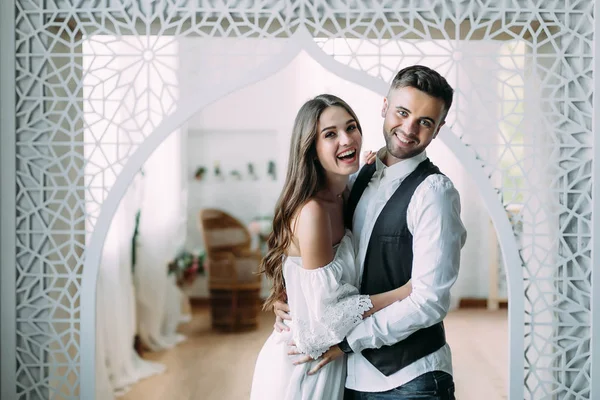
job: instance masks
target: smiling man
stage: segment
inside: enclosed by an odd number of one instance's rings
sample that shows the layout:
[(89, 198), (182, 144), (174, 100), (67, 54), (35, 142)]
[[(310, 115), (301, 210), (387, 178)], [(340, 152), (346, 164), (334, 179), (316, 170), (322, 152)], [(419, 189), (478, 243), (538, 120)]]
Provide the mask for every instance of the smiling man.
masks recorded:
[[(446, 98), (437, 98), (412, 86), (399, 86), (391, 89), (383, 104), (382, 114), (384, 118), (384, 137), (386, 141), (387, 156), (392, 158), (386, 160), (386, 165), (389, 166), (401, 160), (410, 158), (423, 152), (435, 137), (444, 123), (444, 119), (452, 101), (452, 91), (443, 94)], [(397, 84), (402, 85), (410, 83), (399, 78)]]
[(452, 104), (453, 89), (438, 72), (423, 66), (411, 66), (398, 72), (383, 103), (382, 114), (386, 146), (378, 152), (375, 163), (363, 167), (353, 184), (347, 206), (346, 223), (352, 228), (357, 255), (356, 262), (361, 275), (361, 293), (371, 295), (399, 287), (411, 279), (413, 291), (409, 297), (383, 309), (357, 326), (338, 347), (348, 355), (347, 399), (454, 399), (451, 353), (445, 338), (443, 322), (450, 306), (450, 289), (456, 280), (460, 262), (460, 252), (466, 238), (466, 232), (460, 218), (460, 198), (452, 183), (427, 157), (425, 150), (438, 133)]

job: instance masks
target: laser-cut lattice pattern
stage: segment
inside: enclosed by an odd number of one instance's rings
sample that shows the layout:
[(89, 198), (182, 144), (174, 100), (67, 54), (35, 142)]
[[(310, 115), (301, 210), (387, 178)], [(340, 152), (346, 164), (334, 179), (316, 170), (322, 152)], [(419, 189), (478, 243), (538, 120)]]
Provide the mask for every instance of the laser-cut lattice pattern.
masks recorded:
[(186, 80), (204, 79), (206, 84), (233, 79), (241, 64), (224, 62), (217, 67), (178, 65), (175, 61), (182, 41), (205, 38), (261, 38), (260, 44), (240, 46), (238, 58), (256, 69), (278, 55), (279, 46), (265, 39), (290, 38), (299, 27), (306, 27), (324, 51), (339, 62), (388, 82), (399, 67), (425, 61), (447, 76), (458, 92), (447, 122), (478, 157), (505, 204), (522, 203), (523, 232), (521, 237), (526, 309), (526, 398), (590, 399), (591, 190), (593, 1), (409, 1), (355, 1), (349, 6), (335, 0), (257, 1), (114, 1), (18, 0), (16, 9), (17, 209), (17, 388), (20, 398), (77, 398), (79, 391), (79, 303), (86, 230), (92, 228), (112, 184), (135, 149), (186, 96)]

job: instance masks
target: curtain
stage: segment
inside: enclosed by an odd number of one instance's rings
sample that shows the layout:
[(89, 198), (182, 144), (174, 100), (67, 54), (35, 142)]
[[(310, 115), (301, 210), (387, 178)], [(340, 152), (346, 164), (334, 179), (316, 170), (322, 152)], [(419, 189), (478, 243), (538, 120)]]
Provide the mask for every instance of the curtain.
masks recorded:
[(97, 341), (96, 398), (102, 400), (123, 394), (137, 381), (164, 371), (165, 367), (160, 364), (142, 360), (133, 349), (133, 343), (136, 330), (136, 319), (135, 296), (131, 270), (131, 239), (134, 231), (135, 215), (139, 202), (139, 193), (140, 183), (138, 178), (132, 185), (124, 197), (113, 219), (104, 245), (97, 286)]
[(174, 258), (185, 242), (185, 209), (182, 199), (182, 187), (181, 132), (177, 131), (170, 135), (150, 157), (144, 167), (144, 182), (139, 229), (139, 243), (134, 278), (137, 296), (138, 326), (140, 337), (145, 346), (154, 351), (170, 348), (186, 338), (176, 333), (177, 325), (185, 318), (181, 313), (182, 293), (176, 285), (174, 277), (167, 274), (168, 263)]

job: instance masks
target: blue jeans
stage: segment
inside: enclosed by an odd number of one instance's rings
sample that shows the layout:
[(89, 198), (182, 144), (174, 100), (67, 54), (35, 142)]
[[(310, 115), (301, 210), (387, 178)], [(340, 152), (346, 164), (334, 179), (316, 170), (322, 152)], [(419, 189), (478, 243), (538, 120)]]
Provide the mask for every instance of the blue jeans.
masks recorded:
[(346, 390), (344, 400), (455, 400), (454, 392), (455, 388), (452, 376), (442, 371), (432, 371), (424, 374), (403, 385), (385, 392), (356, 392)]

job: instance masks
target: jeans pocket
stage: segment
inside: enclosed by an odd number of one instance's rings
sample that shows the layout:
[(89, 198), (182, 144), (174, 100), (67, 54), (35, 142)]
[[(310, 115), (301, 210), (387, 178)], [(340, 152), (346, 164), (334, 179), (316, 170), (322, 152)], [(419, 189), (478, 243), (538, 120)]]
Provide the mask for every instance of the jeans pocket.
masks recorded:
[(436, 388), (438, 389), (442, 400), (454, 400), (455, 398), (454, 391), (455, 393), (455, 387), (452, 375), (442, 371), (433, 371), (433, 377), (436, 383)]
[(456, 400), (455, 395), (455, 386), (453, 382), (448, 388), (447, 394), (447, 398), (442, 400)]
[(453, 383), (453, 379), (452, 375), (442, 371), (435, 371), (431, 373), (433, 377), (438, 384), (439, 385), (448, 385), (452, 383)]

